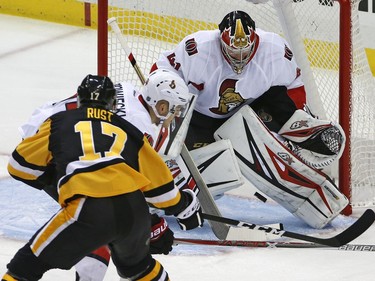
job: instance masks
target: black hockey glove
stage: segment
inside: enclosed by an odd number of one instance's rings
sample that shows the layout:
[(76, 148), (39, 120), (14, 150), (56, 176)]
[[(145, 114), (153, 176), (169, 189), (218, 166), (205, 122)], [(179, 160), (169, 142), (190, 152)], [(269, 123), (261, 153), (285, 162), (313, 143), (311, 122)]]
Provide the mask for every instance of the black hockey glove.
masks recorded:
[(152, 254), (163, 254), (168, 255), (169, 252), (172, 251), (172, 246), (174, 238), (174, 234), (172, 230), (168, 226), (167, 222), (164, 218), (160, 218), (157, 214), (152, 214), (151, 219), (152, 226), (151, 229), (150, 252)]
[(184, 230), (190, 230), (203, 225), (204, 220), (202, 217), (202, 211), (201, 206), (195, 194), (192, 190), (188, 189), (185, 189), (181, 192), (183, 197), (184, 196), (185, 196), (186, 202), (186, 207), (183, 211), (176, 215), (178, 224), (179, 224), (181, 229)]

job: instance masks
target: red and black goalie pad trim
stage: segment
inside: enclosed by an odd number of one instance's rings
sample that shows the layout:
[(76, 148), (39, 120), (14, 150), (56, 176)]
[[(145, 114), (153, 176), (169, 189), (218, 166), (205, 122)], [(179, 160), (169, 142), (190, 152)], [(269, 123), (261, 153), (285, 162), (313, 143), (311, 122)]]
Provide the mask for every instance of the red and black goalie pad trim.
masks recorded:
[[(201, 174), (218, 158), (226, 151), (220, 151), (202, 163), (197, 166), (198, 169)], [(209, 188), (233, 182), (237, 181), (235, 180), (228, 180), (230, 181), (225, 181), (212, 183), (208, 183), (207, 186)]]
[[(245, 118), (243, 118), (243, 123), (245, 130), (247, 141), (254, 163), (252, 163), (244, 157), (235, 149), (233, 150), (240, 161), (252, 170), (259, 176), (277, 188), (290, 195), (308, 202), (320, 213), (325, 217), (327, 217), (309, 198), (295, 192), (284, 185), (279, 181), (262, 154), (261, 150), (258, 146), (248, 125)], [(331, 210), (331, 209), (320, 186), (307, 178), (300, 173), (289, 166), (285, 164), (285, 170), (283, 170), (278, 166), (277, 161), (284, 163), (285, 158), (291, 156), (286, 154), (281, 156), (273, 152), (269, 147), (265, 146), (268, 153), (277, 171), (279, 177), (288, 182), (308, 188), (315, 189), (319, 193), (328, 209)], [(286, 148), (285, 148), (290, 154), (294, 154)], [(269, 132), (270, 136), (273, 137), (271, 132)], [(291, 157), (289, 161), (294, 161)], [(276, 138), (275, 141), (279, 142)], [(316, 172), (321, 173), (316, 170)], [(261, 122), (261, 120), (257, 119)]]

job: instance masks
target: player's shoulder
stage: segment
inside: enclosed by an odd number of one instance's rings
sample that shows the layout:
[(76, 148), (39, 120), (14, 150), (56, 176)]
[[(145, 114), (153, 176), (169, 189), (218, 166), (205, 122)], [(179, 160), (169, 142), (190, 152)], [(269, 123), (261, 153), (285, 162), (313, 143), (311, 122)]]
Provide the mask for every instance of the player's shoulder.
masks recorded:
[(63, 110), (55, 112), (51, 115), (50, 115), (49, 119), (54, 120), (58, 120), (63, 118), (70, 119), (74, 118), (75, 116), (82, 115), (82, 113), (77, 113), (79, 112), (83, 112), (83, 107), (79, 108), (76, 107), (68, 110)]
[(201, 30), (187, 36), (187, 38), (196, 38), (196, 40), (200, 42), (204, 42), (213, 40), (217, 40), (220, 34), (218, 29), (214, 29), (216, 30)]
[(259, 58), (263, 58), (267, 60), (271, 58), (275, 60), (286, 57), (285, 56), (286, 51), (287, 53), (291, 52), (290, 47), (289, 47), (287, 42), (284, 38), (277, 34), (272, 32), (262, 31), (264, 30), (257, 29), (257, 33), (259, 37), (259, 41), (260, 41), (258, 50), (257, 51), (258, 55), (256, 56)]
[(143, 138), (143, 132), (130, 120), (123, 118), (117, 114), (114, 114), (113, 117), (113, 123), (126, 132), (127, 135), (137, 139), (140, 140), (144, 139)]
[(196, 45), (199, 47), (212, 44), (213, 42), (217, 42), (219, 38), (219, 30), (202, 30), (191, 34), (185, 37), (181, 42), (181, 44), (185, 45), (185, 49), (192, 48)]
[(180, 50), (183, 49), (184, 57), (184, 61), (180, 63), (185, 65), (188, 61), (192, 65), (197, 68), (204, 68), (208, 61), (215, 60), (214, 56), (218, 53), (220, 53), (220, 49), (219, 30), (202, 30), (189, 35), (179, 44)]
[(77, 105), (77, 94), (75, 94), (65, 99), (55, 102), (51, 103), (52, 107), (56, 108), (55, 112), (62, 110), (66, 110), (75, 109)]
[(140, 94), (140, 90), (135, 86), (131, 83), (127, 82), (123, 82), (115, 84), (116, 91), (117, 105), (116, 104), (117, 109), (116, 114), (123, 118), (128, 119), (133, 115), (140, 111), (145, 111), (138, 97)]
[(131, 92), (135, 91), (135, 86), (131, 83), (126, 81), (122, 81), (115, 84), (114, 86), (118, 95), (122, 93), (133, 93)]
[(284, 48), (286, 41), (283, 37), (276, 33), (262, 30), (263, 29), (256, 29), (256, 32), (259, 37), (260, 43), (261, 44), (264, 46), (266, 46), (276, 48), (280, 47)]

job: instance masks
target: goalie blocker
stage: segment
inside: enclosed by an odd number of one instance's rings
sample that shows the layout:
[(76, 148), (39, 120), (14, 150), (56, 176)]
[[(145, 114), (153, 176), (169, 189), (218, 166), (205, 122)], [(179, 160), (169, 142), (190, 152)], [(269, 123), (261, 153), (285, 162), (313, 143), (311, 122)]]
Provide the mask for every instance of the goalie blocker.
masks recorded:
[(290, 150), (286, 147), (272, 134), (249, 106), (244, 106), (221, 126), (214, 134), (216, 140), (226, 139), (230, 140), (235, 151), (241, 172), (254, 186), (285, 208), (294, 215), (301, 219), (309, 225), (315, 228), (322, 228), (338, 215), (349, 203), (348, 199), (339, 191), (333, 182), (327, 175), (320, 171), (307, 165)]

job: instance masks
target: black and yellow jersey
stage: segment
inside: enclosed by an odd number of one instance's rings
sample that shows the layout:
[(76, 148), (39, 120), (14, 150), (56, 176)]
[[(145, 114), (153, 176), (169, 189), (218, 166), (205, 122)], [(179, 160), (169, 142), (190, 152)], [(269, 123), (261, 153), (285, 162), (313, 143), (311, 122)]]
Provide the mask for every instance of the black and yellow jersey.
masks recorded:
[(73, 110), (65, 111), (54, 114), (42, 124), (36, 134), (23, 140), (16, 148), (9, 161), (8, 170), (12, 177), (34, 187), (41, 189), (50, 179), (50, 170), (53, 169), (54, 179), (59, 195), (59, 202), (62, 206), (68, 200), (76, 195), (95, 197), (109, 197), (131, 192), (140, 189), (144, 194), (147, 201), (155, 207), (164, 209), (173, 214), (179, 211), (182, 206), (180, 191), (175, 187), (171, 173), (162, 159), (149, 144), (143, 134), (134, 126), (122, 118), (111, 112), (101, 108), (84, 107)]

